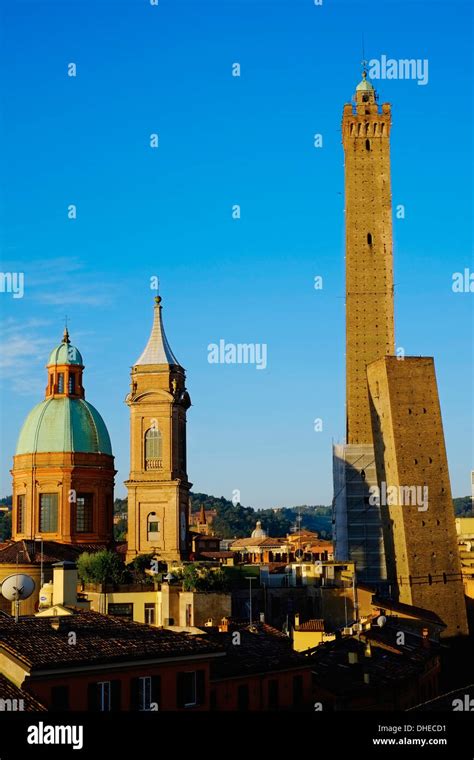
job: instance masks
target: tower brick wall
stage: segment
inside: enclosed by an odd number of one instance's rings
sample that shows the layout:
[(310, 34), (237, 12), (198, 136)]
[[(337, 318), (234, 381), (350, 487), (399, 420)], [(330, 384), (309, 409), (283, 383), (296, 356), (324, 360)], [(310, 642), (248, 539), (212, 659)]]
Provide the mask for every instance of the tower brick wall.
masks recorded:
[(392, 247), (392, 219), (390, 165), (390, 143), (391, 109), (389, 104), (383, 104), (380, 111), (375, 99), (375, 90), (363, 79), (369, 89), (357, 90), (355, 109), (350, 103), (344, 106), (342, 128), (345, 162), (346, 294), (346, 368), (347, 444), (366, 444), (372, 442), (372, 433), (365, 366), (380, 357), (394, 353), (394, 325)]
[(435, 612), (448, 625), (444, 635), (468, 634), (466, 611), (447, 459), (434, 364), (432, 357), (406, 357), (402, 360), (388, 356), (370, 364), (367, 371), (371, 406), (377, 476), (382, 502), (381, 509), (389, 580), (393, 585), (399, 601)]

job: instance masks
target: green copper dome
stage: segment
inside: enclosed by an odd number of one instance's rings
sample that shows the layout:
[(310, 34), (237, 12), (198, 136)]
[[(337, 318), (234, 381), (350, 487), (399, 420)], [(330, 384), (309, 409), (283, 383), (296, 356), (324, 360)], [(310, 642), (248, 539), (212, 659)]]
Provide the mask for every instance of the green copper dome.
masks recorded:
[(361, 82), (357, 85), (356, 90), (357, 91), (374, 91), (374, 88), (372, 84), (368, 79), (367, 81), (367, 72), (364, 70), (362, 74), (363, 78)]
[(83, 366), (83, 361), (82, 356), (78, 349), (69, 343), (67, 342), (62, 342), (50, 354), (47, 366), (52, 365), (74, 365)]
[[(110, 438), (104, 422), (100, 414), (92, 405), (81, 398), (72, 398), (66, 396), (60, 397), (48, 398), (34, 407), (25, 420), (19, 435), (16, 451), (16, 455), (38, 452), (75, 452), (112, 454)], [(79, 353), (80, 361), (76, 363), (82, 364), (82, 358)]]

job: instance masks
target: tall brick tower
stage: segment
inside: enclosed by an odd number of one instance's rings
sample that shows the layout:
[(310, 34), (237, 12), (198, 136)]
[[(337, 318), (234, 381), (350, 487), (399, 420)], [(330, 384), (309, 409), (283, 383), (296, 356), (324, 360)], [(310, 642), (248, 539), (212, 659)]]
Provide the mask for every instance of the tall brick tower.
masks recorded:
[(434, 364), (432, 357), (403, 357), (386, 356), (370, 364), (367, 371), (370, 392), (376, 462), (380, 493), (388, 493), (390, 498), (383, 498), (384, 532), (388, 574), (393, 596), (401, 602), (435, 612), (446, 624), (445, 637), (468, 633), (463, 581), (458, 548), (448, 466)]
[(177, 561), (187, 557), (188, 537), (189, 490), (192, 484), (188, 481), (186, 462), (186, 413), (191, 403), (185, 384), (185, 371), (178, 362), (169, 345), (163, 328), (161, 299), (158, 295), (155, 300), (153, 327), (146, 348), (131, 369), (131, 388), (126, 400), (130, 410), (130, 476), (126, 484), (128, 491), (128, 541), (127, 560), (131, 561), (137, 554), (152, 553), (163, 561)]
[(392, 244), (392, 215), (390, 169), (390, 144), (391, 110), (389, 104), (384, 104), (380, 113), (374, 88), (367, 80), (365, 71), (362, 82), (356, 87), (355, 108), (349, 103), (344, 106), (342, 128), (345, 159), (346, 263), (346, 432), (348, 444), (372, 444), (372, 432), (366, 372), (367, 365), (380, 357), (394, 353), (394, 326)]
[(343, 113), (342, 130), (345, 161), (346, 288), (346, 444), (334, 446), (334, 511), (336, 558), (356, 560), (359, 578), (368, 581), (383, 581), (386, 576), (380, 509), (369, 504), (369, 489), (376, 481), (376, 477), (366, 367), (372, 361), (394, 353), (393, 269), (392, 264), (392, 217), (390, 171), (390, 143), (391, 109), (389, 104), (378, 105), (376, 93), (364, 70), (362, 80), (357, 87), (353, 104), (345, 104)]

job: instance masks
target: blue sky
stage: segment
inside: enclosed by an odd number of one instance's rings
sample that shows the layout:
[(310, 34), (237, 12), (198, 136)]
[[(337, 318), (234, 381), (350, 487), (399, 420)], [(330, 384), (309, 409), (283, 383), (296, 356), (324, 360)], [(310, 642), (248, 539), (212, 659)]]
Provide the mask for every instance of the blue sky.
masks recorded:
[[(217, 0), (183, 1), (115, 0), (11, 0), (0, 9), (0, 136), (3, 148), (0, 218), (1, 271), (25, 273), (25, 294), (21, 300), (0, 292), (2, 324), (0, 394), (1, 414), (0, 495), (11, 493), (9, 469), (19, 429), (29, 409), (44, 396), (47, 353), (61, 338), (66, 312), (72, 339), (84, 355), (86, 398), (102, 412), (111, 436), (118, 470), (116, 492), (121, 497), (128, 472), (128, 409), (123, 401), (129, 386), (129, 368), (142, 351), (151, 328), (153, 297), (149, 277), (160, 276), (166, 330), (174, 352), (186, 369), (193, 406), (188, 413), (188, 470), (194, 489), (228, 497), (238, 488), (242, 503), (258, 507), (329, 503), (332, 496), (331, 442), (344, 440), (344, 267), (343, 158), (340, 129), (342, 110), (360, 78), (361, 40), (364, 33), (366, 57), (429, 59), (429, 84), (396, 79), (375, 82), (381, 100), (393, 103), (392, 176), (393, 203), (405, 205), (405, 219), (394, 220), (397, 343), (407, 354), (435, 356), (454, 496), (469, 493), (469, 472), (473, 467), (473, 293), (452, 293), (452, 274), (467, 267), (472, 271), (473, 100), (471, 11), (469, 2), (377, 2), (326, 0), (318, 7), (310, 0)], [(220, 341), (268, 344), (268, 367), (208, 364), (207, 345)], [(67, 219), (68, 204), (77, 204), (77, 220)], [(149, 148), (151, 133), (159, 134), (159, 149)], [(232, 204), (241, 204), (241, 219), (232, 219)], [(315, 132), (323, 135), (322, 149), (312, 146)], [(314, 276), (323, 276), (323, 290), (313, 289)], [(70, 62), (77, 63), (77, 77), (66, 76)], [(314, 418), (323, 418), (323, 431), (314, 432)], [(234, 62), (241, 64), (241, 77), (231, 76)]]

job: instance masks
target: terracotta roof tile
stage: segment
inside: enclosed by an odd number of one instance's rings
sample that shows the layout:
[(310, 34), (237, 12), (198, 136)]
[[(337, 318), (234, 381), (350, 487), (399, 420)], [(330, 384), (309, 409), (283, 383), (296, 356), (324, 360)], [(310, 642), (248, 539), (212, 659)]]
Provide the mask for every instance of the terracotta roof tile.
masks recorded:
[(299, 632), (301, 631), (306, 632), (324, 632), (325, 628), (324, 627), (324, 620), (320, 619), (314, 619), (305, 622), (296, 627), (295, 630)]
[(46, 709), (42, 704), (29, 694), (16, 686), (12, 683), (2, 674), (0, 674), (0, 700), (23, 700), (23, 707), (25, 712), (30, 712), (45, 711)]
[[(220, 651), (216, 643), (203, 637), (169, 631), (90, 611), (82, 611), (72, 615), (59, 618), (59, 629), (55, 630), (51, 625), (52, 617), (21, 617), (17, 624), (13, 618), (0, 617), (0, 648), (14, 654), (30, 668), (58, 668), (69, 665), (107, 663), (141, 659), (169, 658), (188, 655), (216, 654)], [(74, 647), (69, 644), (69, 632), (76, 632), (77, 639)]]
[[(94, 552), (109, 548), (106, 544), (91, 544), (69, 545), (51, 541), (43, 541), (43, 562), (47, 564), (62, 561), (76, 561), (79, 555), (84, 552)], [(32, 540), (21, 540), (19, 541), (12, 541), (4, 546), (0, 546), (0, 564), (8, 564), (15, 563), (19, 551), (24, 552), (20, 557), (20, 564), (39, 564), (41, 560), (41, 542)]]

